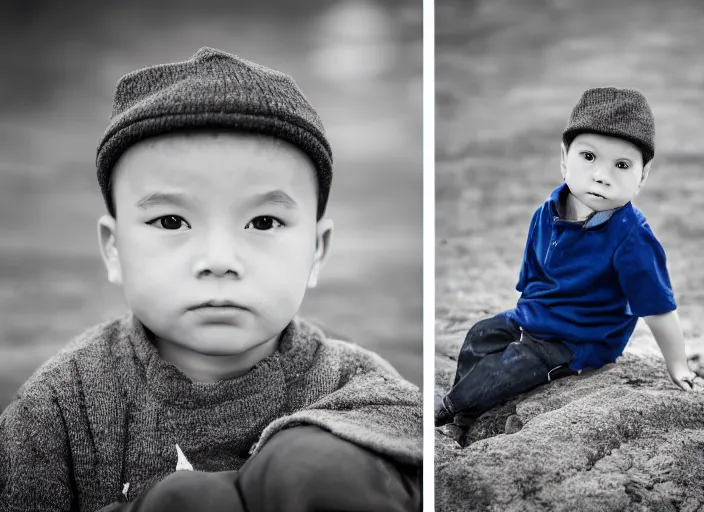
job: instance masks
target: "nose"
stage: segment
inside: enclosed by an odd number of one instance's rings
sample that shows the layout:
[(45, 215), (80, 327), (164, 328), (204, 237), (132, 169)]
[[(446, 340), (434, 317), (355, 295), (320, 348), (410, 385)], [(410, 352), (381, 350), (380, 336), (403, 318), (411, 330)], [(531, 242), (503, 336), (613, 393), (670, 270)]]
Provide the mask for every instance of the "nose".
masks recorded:
[(594, 181), (608, 187), (611, 185), (610, 180), (609, 173), (601, 166), (597, 166), (594, 171), (593, 177)]
[(194, 264), (194, 273), (198, 278), (209, 277), (229, 277), (238, 279), (242, 279), (245, 274), (245, 266), (238, 252), (241, 247), (233, 235), (222, 230), (210, 234), (200, 242), (202, 251), (199, 255)]

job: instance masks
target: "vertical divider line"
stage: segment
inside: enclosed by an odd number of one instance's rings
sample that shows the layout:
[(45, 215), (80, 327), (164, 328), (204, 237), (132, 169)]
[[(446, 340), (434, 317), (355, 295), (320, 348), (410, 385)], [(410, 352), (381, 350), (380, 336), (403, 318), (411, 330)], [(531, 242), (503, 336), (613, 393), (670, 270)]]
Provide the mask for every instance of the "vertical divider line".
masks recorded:
[(423, 0), (423, 226), (423, 460), (423, 511), (434, 511), (435, 506), (434, 481), (434, 376), (435, 322), (435, 100), (435, 37), (434, 0)]

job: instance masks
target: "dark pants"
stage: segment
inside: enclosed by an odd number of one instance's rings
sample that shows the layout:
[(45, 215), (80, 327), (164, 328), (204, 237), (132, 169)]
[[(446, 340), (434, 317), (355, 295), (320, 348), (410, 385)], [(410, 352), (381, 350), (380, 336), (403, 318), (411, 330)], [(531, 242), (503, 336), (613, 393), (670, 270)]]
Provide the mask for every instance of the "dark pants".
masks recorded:
[(134, 501), (108, 510), (126, 512), (206, 512), (241, 512), (368, 511), (393, 512), (420, 511), (421, 501), (420, 468), (397, 464), (313, 426), (301, 426), (282, 431), (276, 435), (238, 471), (211, 473), (195, 471), (179, 471), (170, 475)]
[(578, 373), (568, 368), (572, 353), (565, 345), (557, 341), (545, 341), (534, 338), (520, 328), (514, 320), (502, 313), (491, 318), (480, 321), (469, 330), (459, 354), (456, 374), (453, 386), (444, 398), (440, 407), (436, 412), (435, 422), (437, 426), (450, 422), (460, 412), (464, 418), (475, 418), (503, 401), (556, 378)]

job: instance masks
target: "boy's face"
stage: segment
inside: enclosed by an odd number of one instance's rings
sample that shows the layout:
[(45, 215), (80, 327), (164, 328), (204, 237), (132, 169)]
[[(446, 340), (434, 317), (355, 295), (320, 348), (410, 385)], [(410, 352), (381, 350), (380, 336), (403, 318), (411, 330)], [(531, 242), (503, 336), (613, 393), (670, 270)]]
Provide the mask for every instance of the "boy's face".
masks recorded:
[(567, 151), (563, 143), (561, 158), (561, 171), (571, 193), (582, 203), (593, 211), (601, 211), (621, 207), (636, 197), (646, 180), (652, 161), (643, 166), (642, 154), (637, 146), (623, 139), (592, 133), (584, 133), (575, 137)]
[(171, 134), (148, 139), (131, 147), (120, 159), (113, 172), (113, 199), (118, 219), (106, 215), (99, 220), (101, 247), (110, 282), (122, 285), (128, 305), (139, 320), (159, 338), (195, 352), (212, 355), (237, 355), (277, 337), (297, 313), (307, 286), (315, 286), (319, 269), (327, 252), (332, 225), (328, 219), (317, 222), (317, 181), (314, 166), (305, 154), (286, 141), (253, 134), (196, 132)]

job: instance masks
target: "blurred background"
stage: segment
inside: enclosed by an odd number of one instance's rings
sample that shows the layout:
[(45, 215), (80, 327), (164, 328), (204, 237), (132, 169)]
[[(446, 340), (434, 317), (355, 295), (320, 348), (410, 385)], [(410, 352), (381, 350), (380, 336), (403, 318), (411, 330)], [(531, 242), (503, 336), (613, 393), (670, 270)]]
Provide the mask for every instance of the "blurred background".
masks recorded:
[[(437, 135), (436, 198), (437, 274), (436, 368), (455, 371), (453, 360), (468, 328), (476, 321), (514, 306), (519, 294), (515, 292), (529, 223), (533, 212), (562, 181), (559, 168), (561, 133), (582, 92), (589, 87), (610, 85), (640, 89), (648, 100), (656, 119), (656, 152), (653, 170), (635, 204), (643, 211), (667, 253), (668, 265), (690, 354), (704, 351), (704, 269), (704, 225), (701, 221), (704, 204), (704, 61), (700, 55), (704, 44), (704, 4), (695, 1), (593, 0), (436, 0), (436, 121)], [(641, 321), (627, 350), (660, 354), (652, 337)]]
[(110, 114), (115, 83), (123, 74), (145, 66), (189, 59), (202, 45), (215, 47), (292, 75), (323, 119), (335, 156), (334, 179), (328, 212), (336, 227), (332, 252), (318, 287), (307, 295), (301, 314), (336, 334), (378, 352), (417, 386), (422, 382), (422, 0), (316, 0), (242, 1), (128, 0), (117, 3), (81, 1), (5, 0), (0, 15), (0, 339), (0, 411), (7, 405), (18, 388), (42, 362), (86, 328), (126, 312), (120, 289), (108, 284), (98, 251), (96, 221), (105, 211), (95, 175), (95, 149)]

